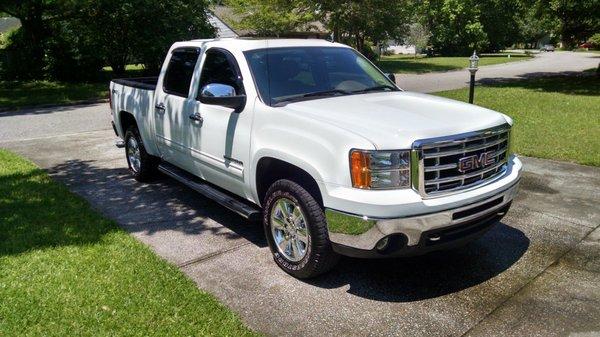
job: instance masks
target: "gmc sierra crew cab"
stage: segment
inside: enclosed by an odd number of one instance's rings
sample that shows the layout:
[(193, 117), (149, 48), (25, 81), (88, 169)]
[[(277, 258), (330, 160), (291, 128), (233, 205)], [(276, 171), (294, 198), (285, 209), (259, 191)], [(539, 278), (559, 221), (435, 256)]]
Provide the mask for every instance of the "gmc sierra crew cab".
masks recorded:
[(275, 261), (283, 270), (298, 278), (314, 277), (331, 269), (341, 255), (372, 258), (414, 255), (458, 246), (479, 237), (506, 214), (517, 191), (522, 164), (511, 152), (511, 117), (484, 108), (434, 96), (404, 91), (361, 54), (346, 45), (319, 40), (268, 39), (211, 39), (175, 43), (170, 49), (158, 78), (116, 79), (110, 83), (110, 106), (119, 146), (124, 147), (129, 168), (135, 179), (147, 182), (158, 170), (249, 220), (260, 220)]

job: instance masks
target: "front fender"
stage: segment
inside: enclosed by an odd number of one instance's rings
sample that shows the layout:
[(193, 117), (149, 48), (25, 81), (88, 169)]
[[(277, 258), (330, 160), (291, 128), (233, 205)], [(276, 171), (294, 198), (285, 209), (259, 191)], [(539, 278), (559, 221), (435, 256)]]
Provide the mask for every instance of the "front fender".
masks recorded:
[(249, 176), (253, 196), (257, 199), (256, 172), (258, 163), (261, 158), (270, 157), (281, 160), (298, 167), (309, 173), (318, 184), (322, 194), (324, 195), (325, 183), (333, 185), (350, 186), (349, 151), (353, 148), (374, 149), (374, 145), (366, 139), (333, 125), (317, 121), (308, 117), (288, 112), (284, 110), (268, 108), (256, 114), (253, 132), (251, 153), (252, 163)]

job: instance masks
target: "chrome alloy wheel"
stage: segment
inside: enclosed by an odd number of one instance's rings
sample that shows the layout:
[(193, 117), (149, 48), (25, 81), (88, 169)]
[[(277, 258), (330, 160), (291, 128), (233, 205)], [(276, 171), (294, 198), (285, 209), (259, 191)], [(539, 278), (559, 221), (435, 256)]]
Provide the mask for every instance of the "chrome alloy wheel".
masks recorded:
[(286, 198), (280, 198), (272, 208), (270, 216), (270, 226), (273, 239), (278, 251), (288, 260), (292, 262), (297, 262), (303, 259), (307, 252), (309, 244), (309, 234), (305, 217), (298, 204)]
[(140, 152), (139, 145), (135, 137), (129, 137), (129, 138), (127, 142), (127, 157), (131, 166), (132, 170), (136, 173), (140, 171), (141, 165), (141, 156)]

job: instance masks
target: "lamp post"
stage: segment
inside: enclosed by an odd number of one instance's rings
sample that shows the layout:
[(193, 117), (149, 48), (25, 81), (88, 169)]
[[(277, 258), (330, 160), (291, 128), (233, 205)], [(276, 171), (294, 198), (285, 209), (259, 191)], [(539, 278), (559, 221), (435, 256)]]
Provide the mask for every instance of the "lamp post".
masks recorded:
[(469, 103), (473, 103), (474, 94), (475, 78), (475, 73), (477, 72), (478, 68), (479, 57), (477, 55), (475, 50), (472, 55), (469, 59), (469, 66), (468, 70), (470, 71), (470, 80), (469, 99)]

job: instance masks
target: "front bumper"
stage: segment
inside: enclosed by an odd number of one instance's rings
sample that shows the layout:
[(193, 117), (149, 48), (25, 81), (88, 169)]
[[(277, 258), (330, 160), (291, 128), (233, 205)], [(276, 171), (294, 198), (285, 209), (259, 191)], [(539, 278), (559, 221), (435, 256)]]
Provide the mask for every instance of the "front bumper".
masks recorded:
[[(336, 251), (345, 255), (371, 257), (381, 257), (393, 255), (414, 255), (449, 246), (453, 243), (462, 243), (476, 238), (483, 233), (506, 213), (517, 192), (519, 179), (500, 190), (496, 193), (474, 203), (446, 210), (415, 216), (396, 218), (375, 218), (363, 217), (326, 208), (326, 214), (330, 239)], [(388, 245), (381, 249), (383, 241), (387, 237)]]

